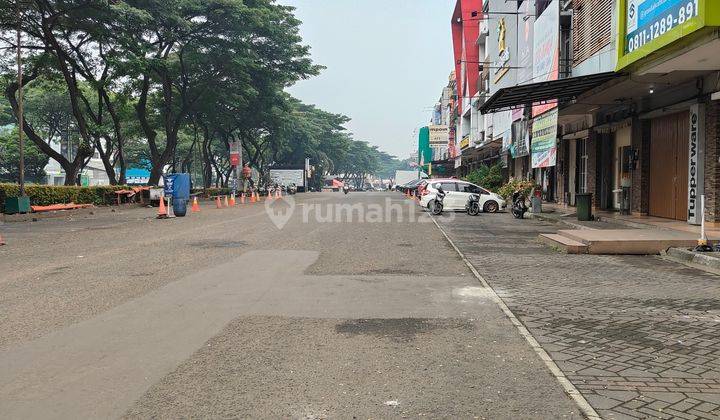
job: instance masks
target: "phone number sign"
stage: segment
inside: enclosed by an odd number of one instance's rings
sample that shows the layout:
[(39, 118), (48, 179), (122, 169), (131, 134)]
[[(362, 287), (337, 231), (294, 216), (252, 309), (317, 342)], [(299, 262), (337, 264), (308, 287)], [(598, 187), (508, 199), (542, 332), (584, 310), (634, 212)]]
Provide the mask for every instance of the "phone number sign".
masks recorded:
[(625, 53), (628, 54), (664, 35), (673, 29), (699, 16), (700, 0), (626, 0), (626, 16)]

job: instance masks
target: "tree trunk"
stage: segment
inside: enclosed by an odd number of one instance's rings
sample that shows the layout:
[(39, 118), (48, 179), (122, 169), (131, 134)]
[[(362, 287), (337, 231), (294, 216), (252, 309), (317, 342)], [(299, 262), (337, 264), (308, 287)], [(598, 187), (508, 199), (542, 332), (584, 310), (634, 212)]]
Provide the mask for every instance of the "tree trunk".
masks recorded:
[(153, 161), (152, 161), (149, 180), (147, 185), (157, 186), (162, 175), (163, 169), (163, 165), (158, 165)]
[(109, 179), (110, 185), (117, 185), (117, 181), (114, 166), (111, 161), (107, 150), (110, 148), (103, 148), (100, 139), (96, 137), (95, 142), (95, 146), (98, 151), (106, 173)]
[(202, 164), (203, 182), (204, 188), (210, 188), (212, 181), (212, 165), (210, 159), (210, 155), (209, 151), (210, 145), (210, 137), (208, 127), (201, 123), (201, 127), (203, 131), (203, 138), (201, 151), (202, 157)]
[[(24, 121), (23, 127), (23, 131), (32, 142), (45, 154), (59, 163), (66, 175), (65, 181), (65, 185), (75, 185), (75, 179), (82, 167), (83, 161), (82, 155), (80, 152), (73, 161), (69, 161), (65, 156), (55, 150), (43, 139), (37, 134), (32, 126), (28, 121)], [(18, 119), (18, 102), (16, 96), (19, 86), (16, 82), (10, 82), (5, 89), (5, 96), (10, 104), (16, 120)], [(33, 72), (31, 75), (23, 77), (22, 84), (26, 85), (30, 82), (38, 77), (37, 72)]]

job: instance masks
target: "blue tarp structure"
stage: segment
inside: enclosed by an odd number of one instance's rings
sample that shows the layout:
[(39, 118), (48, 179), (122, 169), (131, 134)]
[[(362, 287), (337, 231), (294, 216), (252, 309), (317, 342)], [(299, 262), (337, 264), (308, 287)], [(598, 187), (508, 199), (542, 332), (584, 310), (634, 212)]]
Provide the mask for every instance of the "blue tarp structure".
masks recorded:
[(190, 197), (190, 175), (186, 173), (180, 173), (176, 174), (169, 174), (164, 176), (164, 191), (166, 196), (172, 196), (173, 200), (173, 210), (176, 216), (181, 217), (186, 216), (187, 207), (187, 203)]
[(145, 184), (148, 182), (150, 175), (150, 171), (146, 169), (142, 168), (128, 168), (126, 171), (126, 176), (127, 184), (133, 185), (140, 184)]

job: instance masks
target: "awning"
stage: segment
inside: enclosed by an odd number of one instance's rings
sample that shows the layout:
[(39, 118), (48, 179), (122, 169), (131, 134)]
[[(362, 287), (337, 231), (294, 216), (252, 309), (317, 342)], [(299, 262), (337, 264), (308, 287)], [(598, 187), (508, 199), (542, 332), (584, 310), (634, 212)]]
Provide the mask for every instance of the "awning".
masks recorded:
[(562, 102), (572, 100), (584, 93), (610, 80), (623, 75), (621, 73), (609, 72), (603, 72), (584, 76), (580, 76), (548, 81), (502, 88), (495, 92), (480, 108), (481, 114), (517, 108), (521, 106), (554, 101)]

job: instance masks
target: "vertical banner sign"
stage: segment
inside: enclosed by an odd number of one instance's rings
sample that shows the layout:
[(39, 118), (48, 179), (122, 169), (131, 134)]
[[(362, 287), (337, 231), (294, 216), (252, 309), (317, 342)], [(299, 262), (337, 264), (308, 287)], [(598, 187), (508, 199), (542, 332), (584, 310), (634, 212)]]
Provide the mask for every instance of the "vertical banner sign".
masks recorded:
[[(533, 55), (533, 82), (544, 82), (558, 79), (559, 75), (559, 5), (558, 0), (553, 0), (536, 20), (534, 24)], [(542, 114), (548, 110), (556, 107), (558, 103), (554, 102), (549, 104), (534, 105), (532, 113), (533, 117)]]
[(532, 168), (538, 168), (551, 167), (556, 165), (556, 146), (557, 128), (558, 110), (554, 109), (533, 120), (531, 152), (532, 156)]
[(704, 151), (705, 135), (704, 106), (701, 104), (693, 104), (690, 109), (689, 133), (688, 198), (688, 224), (699, 225), (702, 223), (701, 197), (704, 192)]
[(456, 129), (454, 124), (451, 124), (449, 128), (448, 135), (448, 154), (450, 158), (454, 158), (457, 156), (456, 143), (455, 141), (456, 135), (455, 136)]
[(234, 141), (230, 143), (230, 162), (231, 166), (235, 167), (239, 166), (240, 162), (240, 158), (239, 143)]
[(535, 10), (535, 2), (529, 1), (523, 2), (518, 11), (518, 59), (517, 84), (531, 83), (533, 76), (533, 49)]
[(513, 122), (512, 133), (512, 139), (511, 156), (514, 158), (528, 156), (530, 149), (530, 139), (527, 119)]

